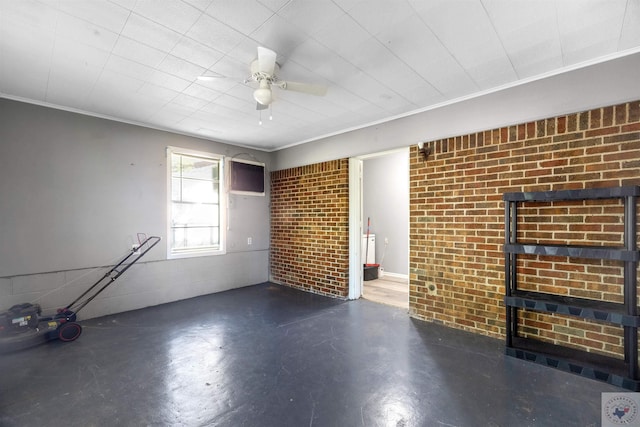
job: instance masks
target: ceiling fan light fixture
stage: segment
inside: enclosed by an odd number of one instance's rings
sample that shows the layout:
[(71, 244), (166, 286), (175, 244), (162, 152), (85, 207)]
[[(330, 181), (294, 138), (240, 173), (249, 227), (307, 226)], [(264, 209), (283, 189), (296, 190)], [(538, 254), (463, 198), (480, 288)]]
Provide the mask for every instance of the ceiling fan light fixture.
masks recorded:
[(271, 90), (267, 81), (265, 80), (261, 80), (259, 88), (255, 90), (253, 95), (255, 100), (259, 103), (263, 105), (269, 105), (272, 101), (272, 95)]
[(269, 105), (272, 101), (271, 90), (269, 89), (265, 89), (259, 88), (254, 91), (254, 99), (259, 103), (263, 105)]

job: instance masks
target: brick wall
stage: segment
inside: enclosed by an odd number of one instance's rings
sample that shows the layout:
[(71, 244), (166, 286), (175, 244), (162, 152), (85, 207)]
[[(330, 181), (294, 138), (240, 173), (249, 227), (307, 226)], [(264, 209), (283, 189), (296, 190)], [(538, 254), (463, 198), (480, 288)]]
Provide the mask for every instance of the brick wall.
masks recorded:
[(346, 298), (348, 294), (348, 265), (349, 261), (348, 220), (348, 160), (344, 159), (272, 172), (271, 177), (271, 281), (319, 294), (342, 298)]
[[(640, 101), (430, 142), (432, 153), (425, 162), (415, 147), (411, 147), (410, 162), (410, 312), (412, 316), (483, 334), (501, 337), (505, 335), (504, 284), (504, 210), (503, 193), (628, 185), (640, 185)], [(591, 202), (526, 203), (519, 210), (519, 240), (542, 243), (562, 243), (598, 245), (622, 245), (623, 205), (617, 201), (589, 201)], [(618, 262), (520, 255), (518, 263), (518, 287), (545, 292), (622, 302), (622, 264)], [(564, 316), (540, 314), (525, 311), (520, 332), (547, 341), (617, 356), (622, 354), (622, 328)]]

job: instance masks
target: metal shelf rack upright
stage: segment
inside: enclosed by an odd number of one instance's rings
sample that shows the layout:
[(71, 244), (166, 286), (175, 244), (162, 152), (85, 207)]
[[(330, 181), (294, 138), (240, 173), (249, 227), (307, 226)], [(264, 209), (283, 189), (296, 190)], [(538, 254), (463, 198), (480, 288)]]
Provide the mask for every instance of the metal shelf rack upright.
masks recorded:
[[(634, 391), (640, 391), (640, 378), (638, 370), (638, 329), (640, 322), (637, 298), (637, 269), (640, 256), (636, 243), (636, 204), (640, 191), (640, 186), (624, 186), (619, 187), (538, 192), (517, 192), (504, 194), (505, 208), (505, 295), (504, 300), (506, 311), (506, 355), (530, 361), (622, 387)], [(519, 243), (517, 237), (518, 203), (595, 200), (598, 199), (622, 199), (624, 204), (624, 247), (596, 246), (554, 245)], [(618, 303), (566, 296), (518, 289), (517, 274), (517, 258), (519, 254), (554, 256), (576, 258), (615, 260), (623, 263), (623, 283), (624, 303)], [(615, 325), (624, 328), (624, 360), (553, 344), (530, 338), (521, 337), (518, 333), (519, 310), (561, 314)]]

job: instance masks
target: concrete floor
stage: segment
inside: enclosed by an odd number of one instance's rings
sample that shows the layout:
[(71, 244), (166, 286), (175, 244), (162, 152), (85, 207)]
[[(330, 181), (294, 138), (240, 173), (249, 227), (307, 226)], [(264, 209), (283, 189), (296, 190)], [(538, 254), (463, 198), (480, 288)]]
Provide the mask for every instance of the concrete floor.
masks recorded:
[(73, 343), (54, 341), (27, 350), (0, 355), (0, 426), (12, 426), (442, 426), (597, 426), (601, 419), (601, 392), (624, 392), (613, 386), (505, 356), (504, 342), (412, 319), (401, 309), (364, 300), (339, 301), (271, 284), (260, 285), (82, 322), (85, 332)]

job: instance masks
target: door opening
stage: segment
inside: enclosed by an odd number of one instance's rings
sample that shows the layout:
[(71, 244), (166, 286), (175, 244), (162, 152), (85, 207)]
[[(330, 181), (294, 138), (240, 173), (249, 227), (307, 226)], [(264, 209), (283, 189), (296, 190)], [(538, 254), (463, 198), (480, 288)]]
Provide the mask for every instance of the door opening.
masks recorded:
[[(402, 307), (408, 309), (409, 229), (409, 149), (404, 148), (350, 159), (349, 204), (350, 265), (349, 298), (353, 300), (362, 296), (368, 299)], [(363, 264), (379, 264), (381, 268), (377, 268), (373, 276), (370, 268), (363, 269)], [(368, 239), (366, 231), (369, 220), (371, 221)], [(366, 253), (368, 259), (364, 259)]]

